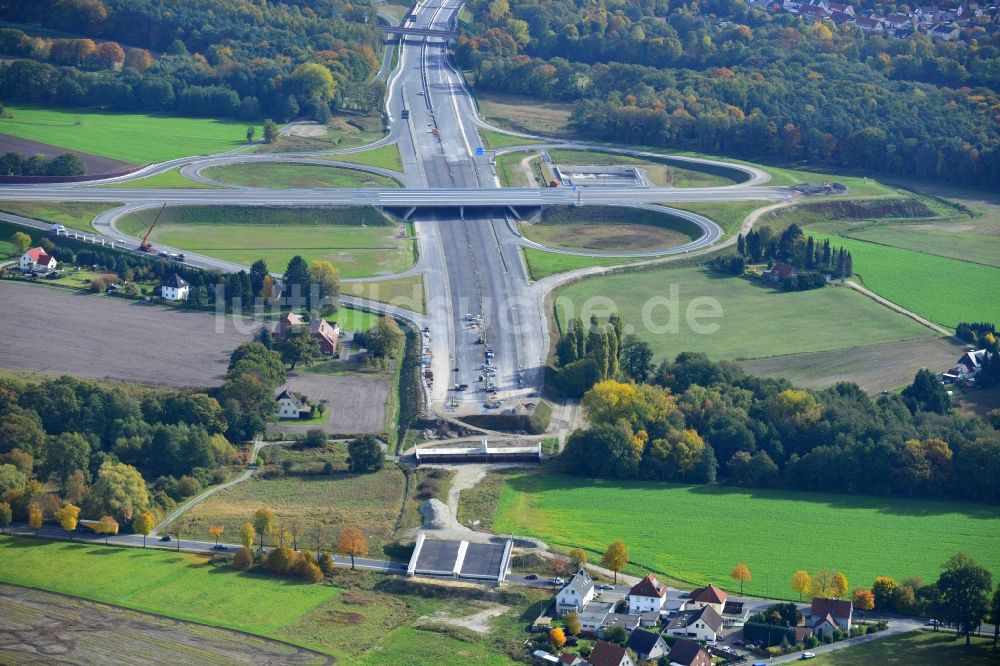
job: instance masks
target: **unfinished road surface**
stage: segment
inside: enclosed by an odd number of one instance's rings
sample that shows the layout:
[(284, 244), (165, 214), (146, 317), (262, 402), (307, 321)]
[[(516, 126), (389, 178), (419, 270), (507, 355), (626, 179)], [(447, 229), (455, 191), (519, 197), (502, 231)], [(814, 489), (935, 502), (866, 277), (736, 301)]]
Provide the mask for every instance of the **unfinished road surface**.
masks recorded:
[(186, 311), (23, 283), (0, 280), (0, 367), (37, 372), (178, 386), (207, 386), (221, 384), (228, 365), (228, 357), (234, 348), (252, 337), (251, 323), (200, 312)]

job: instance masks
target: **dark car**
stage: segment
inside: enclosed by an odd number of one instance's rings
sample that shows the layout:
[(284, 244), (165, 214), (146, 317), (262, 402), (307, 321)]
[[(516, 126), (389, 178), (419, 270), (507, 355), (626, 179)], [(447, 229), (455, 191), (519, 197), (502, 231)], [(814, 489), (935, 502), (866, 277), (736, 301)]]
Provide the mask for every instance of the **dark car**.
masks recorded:
[(529, 574), (525, 576), (526, 581), (527, 580), (537, 580), (539, 575), (535, 574)]
[(168, 542), (172, 540), (171, 536), (169, 535), (164, 535), (158, 540), (161, 542)]
[(227, 551), (228, 549), (225, 545), (219, 544), (215, 544), (217, 545), (212, 546), (212, 550), (217, 551)]

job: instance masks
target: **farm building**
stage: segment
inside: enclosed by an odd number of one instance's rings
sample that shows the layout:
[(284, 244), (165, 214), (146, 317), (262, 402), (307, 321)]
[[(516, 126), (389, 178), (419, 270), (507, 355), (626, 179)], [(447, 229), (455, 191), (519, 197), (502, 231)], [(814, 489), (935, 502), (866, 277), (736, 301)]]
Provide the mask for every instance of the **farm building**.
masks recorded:
[(417, 448), (415, 452), (417, 464), (470, 463), (538, 462), (542, 456), (541, 446), (540, 442), (532, 446), (489, 446), (486, 437), (478, 447), (459, 447)]
[(311, 408), (308, 403), (306, 397), (295, 394), (284, 388), (275, 399), (279, 407), (278, 417), (285, 419), (289, 418), (294, 419), (307, 418), (311, 412)]
[(56, 259), (50, 255), (41, 247), (35, 247), (28, 250), (21, 255), (19, 262), (20, 271), (28, 274), (37, 270), (55, 270), (57, 263)]
[(425, 532), (421, 531), (418, 535), (414, 549), (407, 568), (407, 575), (442, 576), (488, 582), (502, 583), (506, 576), (513, 545), (512, 539), (503, 539), (498, 543), (473, 543), (463, 540), (443, 540), (427, 539)]
[[(319, 317), (315, 317), (308, 323), (312, 335), (319, 343), (321, 353), (325, 355), (336, 355), (340, 329), (336, 322), (331, 323)], [(288, 331), (300, 326), (308, 325), (300, 316), (294, 313), (288, 313), (278, 321), (274, 334), (275, 338), (282, 339)]]
[(161, 295), (164, 300), (171, 301), (183, 301), (188, 298), (190, 287), (188, 282), (175, 273), (166, 279), (161, 287)]

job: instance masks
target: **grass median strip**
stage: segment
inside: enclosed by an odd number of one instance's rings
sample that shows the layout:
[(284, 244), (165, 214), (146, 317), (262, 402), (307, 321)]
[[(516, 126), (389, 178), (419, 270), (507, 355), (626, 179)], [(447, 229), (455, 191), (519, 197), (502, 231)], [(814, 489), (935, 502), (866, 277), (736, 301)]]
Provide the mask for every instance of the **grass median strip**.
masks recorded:
[(262, 188), (300, 189), (321, 188), (397, 188), (402, 186), (394, 179), (360, 170), (330, 166), (288, 163), (272, 163), (252, 162), (213, 167), (203, 170), (202, 175), (208, 178), (230, 184)]

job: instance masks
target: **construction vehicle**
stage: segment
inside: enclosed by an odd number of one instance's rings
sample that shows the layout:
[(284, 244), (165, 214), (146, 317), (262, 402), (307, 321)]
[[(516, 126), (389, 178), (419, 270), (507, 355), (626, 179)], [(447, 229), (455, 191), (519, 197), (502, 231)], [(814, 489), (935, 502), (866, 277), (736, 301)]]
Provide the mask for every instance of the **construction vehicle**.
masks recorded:
[(159, 218), (167, 205), (165, 202), (157, 213), (152, 223), (140, 243), (137, 249), (140, 251), (147, 253), (153, 253), (155, 249), (148, 241), (148, 239)]

